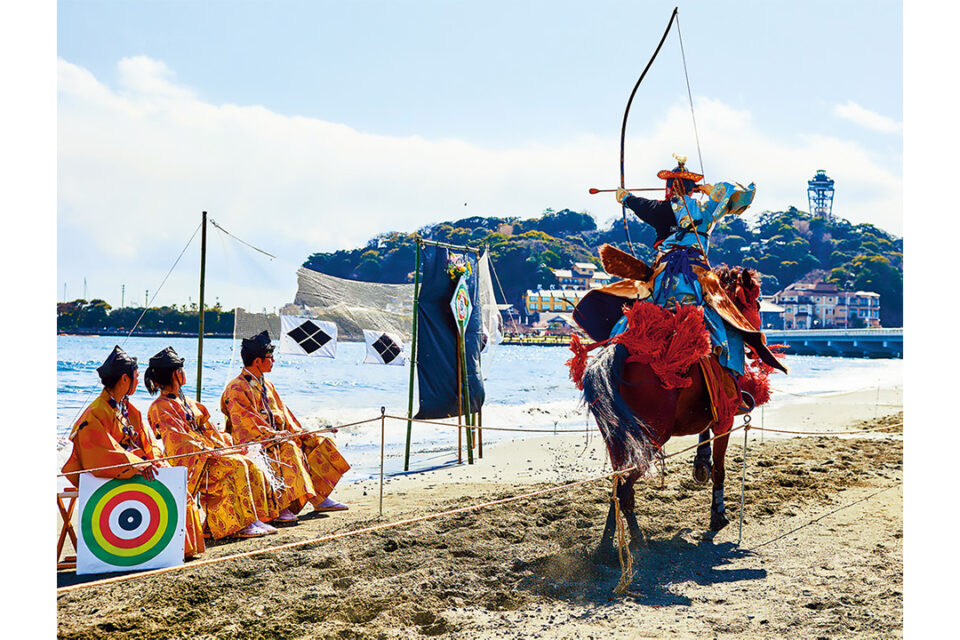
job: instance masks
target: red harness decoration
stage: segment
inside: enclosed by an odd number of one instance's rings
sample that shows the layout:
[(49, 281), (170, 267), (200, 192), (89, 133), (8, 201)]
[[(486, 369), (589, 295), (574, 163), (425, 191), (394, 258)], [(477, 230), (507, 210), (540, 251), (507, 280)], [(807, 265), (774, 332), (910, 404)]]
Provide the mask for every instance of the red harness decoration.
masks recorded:
[(666, 389), (680, 389), (691, 385), (691, 380), (687, 374), (691, 366), (711, 351), (710, 339), (704, 323), (703, 309), (695, 305), (678, 305), (676, 313), (651, 302), (637, 302), (627, 313), (629, 329), (611, 340), (623, 344), (629, 352), (627, 362), (637, 362), (649, 365)]
[(680, 305), (675, 313), (651, 302), (636, 302), (626, 313), (628, 324), (627, 331), (607, 340), (584, 346), (577, 336), (572, 336), (570, 348), (574, 355), (567, 363), (571, 378), (581, 391), (589, 351), (602, 345), (610, 343), (622, 343), (628, 350), (627, 362), (637, 362), (649, 365), (656, 374), (665, 389), (676, 389), (688, 387), (692, 383), (687, 374), (691, 366), (711, 351), (709, 335), (704, 324), (703, 308), (693, 305)]

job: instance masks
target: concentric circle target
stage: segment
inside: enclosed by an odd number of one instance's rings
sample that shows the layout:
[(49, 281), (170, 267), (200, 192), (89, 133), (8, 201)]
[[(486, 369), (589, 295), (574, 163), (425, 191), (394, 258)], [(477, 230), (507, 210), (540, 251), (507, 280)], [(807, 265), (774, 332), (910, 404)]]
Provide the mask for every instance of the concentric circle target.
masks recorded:
[(141, 477), (123, 480), (115, 479), (107, 482), (93, 493), (87, 501), (80, 516), (80, 522), (83, 538), (90, 551), (103, 562), (119, 566), (135, 566), (153, 559), (166, 548), (177, 529), (178, 517), (176, 502), (168, 488), (158, 481), (148, 481)]

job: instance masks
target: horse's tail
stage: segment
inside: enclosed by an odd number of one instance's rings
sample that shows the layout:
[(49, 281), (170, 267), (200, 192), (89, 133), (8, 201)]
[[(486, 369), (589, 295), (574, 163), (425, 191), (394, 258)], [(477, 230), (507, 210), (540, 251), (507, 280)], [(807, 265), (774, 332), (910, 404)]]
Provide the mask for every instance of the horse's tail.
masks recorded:
[(596, 420), (607, 447), (614, 470), (635, 467), (640, 475), (644, 474), (655, 457), (662, 454), (653, 436), (651, 427), (633, 411), (619, 391), (628, 352), (623, 344), (611, 344), (604, 347), (588, 364), (583, 377), (583, 401)]

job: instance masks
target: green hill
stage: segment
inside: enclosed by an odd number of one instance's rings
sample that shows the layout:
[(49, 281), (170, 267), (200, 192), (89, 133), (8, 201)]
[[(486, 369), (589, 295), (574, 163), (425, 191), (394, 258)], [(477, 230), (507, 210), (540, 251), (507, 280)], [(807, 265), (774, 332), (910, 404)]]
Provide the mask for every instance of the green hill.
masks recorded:
[[(303, 266), (331, 275), (349, 279), (394, 283), (412, 282), (415, 259), (415, 235), (458, 245), (487, 246), (507, 302), (520, 309), (525, 290), (557, 284), (551, 268), (567, 268), (574, 262), (599, 262), (597, 248), (606, 242), (628, 251), (621, 219), (600, 230), (591, 214), (566, 210), (556, 212), (548, 208), (539, 218), (472, 217), (423, 227), (414, 233), (390, 232), (375, 236), (365, 247), (328, 253), (313, 253)], [(741, 265), (759, 270), (763, 276), (763, 293), (769, 296), (798, 279), (818, 277), (837, 283), (842, 290), (870, 290), (881, 294), (881, 321), (884, 326), (902, 326), (903, 241), (871, 224), (854, 225), (845, 220), (816, 217), (792, 207), (786, 211), (766, 212), (752, 225), (737, 217), (728, 217), (713, 230), (709, 256), (711, 264)], [(653, 260), (655, 235), (651, 227), (634, 219), (630, 221), (630, 235), (637, 255), (648, 262)]]

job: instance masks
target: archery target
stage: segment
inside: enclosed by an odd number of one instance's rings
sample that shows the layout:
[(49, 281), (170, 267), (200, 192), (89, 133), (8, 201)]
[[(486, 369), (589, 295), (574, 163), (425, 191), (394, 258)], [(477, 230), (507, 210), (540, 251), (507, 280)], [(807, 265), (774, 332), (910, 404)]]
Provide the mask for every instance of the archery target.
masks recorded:
[(151, 568), (180, 564), (183, 560), (185, 525), (186, 468), (178, 467), (159, 470), (155, 481), (148, 481), (139, 475), (129, 479), (98, 479), (89, 474), (81, 474), (79, 504), (79, 529), (77, 573), (101, 572)]

